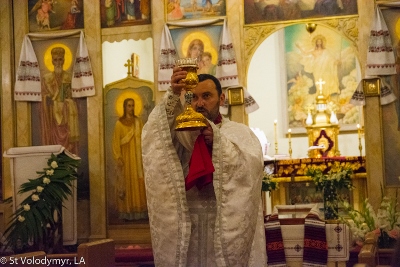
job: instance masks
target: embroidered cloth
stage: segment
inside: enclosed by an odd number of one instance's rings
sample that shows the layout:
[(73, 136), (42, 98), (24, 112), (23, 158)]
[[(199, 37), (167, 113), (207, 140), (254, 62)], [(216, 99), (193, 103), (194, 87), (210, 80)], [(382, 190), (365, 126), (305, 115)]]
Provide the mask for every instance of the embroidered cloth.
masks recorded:
[[(287, 225), (280, 225), (277, 214), (276, 206), (272, 215), (267, 220), (265, 224), (266, 241), (268, 260), (268, 265), (277, 266), (286, 266), (289, 261), (291, 266), (322, 266), (326, 266), (328, 262), (334, 261), (337, 262), (345, 262), (349, 260), (350, 250), (349, 242), (350, 236), (349, 228), (344, 224), (340, 223), (336, 224), (327, 224), (320, 219), (317, 205), (315, 205), (305, 219), (305, 224)], [(284, 207), (293, 207), (310, 206), (310, 205), (292, 205)]]
[(377, 5), (375, 12), (374, 21), (370, 33), (369, 45), (367, 54), (366, 71), (366, 76), (389, 75), (396, 74), (394, 53), (390, 36), (386, 23), (380, 9)]
[(166, 91), (171, 85), (171, 78), (177, 57), (177, 53), (170, 33), (169, 29), (166, 24), (162, 33), (161, 39), (160, 54), (158, 70), (158, 91)]
[(365, 105), (365, 96), (363, 88), (363, 80), (361, 80), (358, 85), (351, 98), (349, 102), (349, 103), (354, 105), (357, 106), (361, 106)]
[(235, 52), (228, 27), (227, 26), (227, 22), (228, 21), (224, 20), (223, 29), (221, 35), (219, 44), (218, 59), (216, 71), (216, 76), (220, 81), (222, 87), (234, 86), (239, 84), (238, 79), (237, 63), (236, 61)]
[(73, 70), (73, 77), (71, 82), (72, 92), (72, 97), (85, 97), (95, 95), (94, 80), (90, 61), (86, 44), (82, 30), (64, 33), (47, 34), (39, 33), (32, 33), (25, 35), (21, 50), (14, 93), (14, 97), (16, 101), (41, 101), (41, 81), (39, 64), (33, 47), (29, 37), (31, 36), (41, 39), (60, 38), (74, 35), (80, 33), (80, 38), (76, 53)]
[(21, 52), (20, 55), (19, 64), (17, 70), (16, 80), (14, 94), (14, 99), (17, 101), (41, 101), (41, 84), (39, 64), (31, 42), (29, 37), (26, 34), (23, 41)]
[(72, 79), (71, 85), (72, 89), (72, 97), (76, 98), (83, 97), (91, 96), (95, 95), (94, 79), (88, 51), (83, 32), (81, 30), (79, 44), (76, 53), (74, 64)]
[(278, 267), (282, 266), (286, 266), (286, 258), (284, 249), (284, 245), (282, 236), (281, 227), (278, 217), (277, 212), (268, 218), (265, 224), (266, 245), (267, 255), (267, 260), (268, 266)]
[(313, 209), (312, 209), (305, 219), (304, 228), (304, 241), (303, 262), (303, 266), (326, 266), (327, 264), (328, 252), (326, 236), (325, 222), (319, 218), (318, 211)]

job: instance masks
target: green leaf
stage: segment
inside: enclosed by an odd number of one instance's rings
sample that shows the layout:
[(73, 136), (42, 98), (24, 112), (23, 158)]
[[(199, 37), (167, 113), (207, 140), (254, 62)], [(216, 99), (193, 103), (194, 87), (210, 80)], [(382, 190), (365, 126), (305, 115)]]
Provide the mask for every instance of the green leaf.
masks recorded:
[[(24, 244), (31, 240), (35, 243), (40, 243), (44, 244), (47, 243), (45, 230), (48, 223), (54, 228), (57, 224), (54, 219), (54, 212), (58, 213), (60, 221), (61, 219), (61, 209), (63, 200), (67, 199), (72, 193), (71, 187), (72, 181), (77, 179), (77, 174), (76, 170), (79, 166), (80, 160), (72, 159), (64, 153), (57, 155), (52, 154), (47, 161), (48, 166), (41, 171), (37, 171), (37, 178), (28, 179), (28, 182), (22, 184), (19, 189), (18, 194), (29, 193), (27, 197), (21, 202), (21, 206), (17, 208), (13, 215), (10, 216), (11, 220), (4, 233), (7, 239), (7, 246), (15, 246), (20, 238)], [(53, 175), (49, 176), (51, 181), (49, 184), (43, 184), (43, 178), (47, 176), (46, 171), (52, 169), (51, 164), (54, 160), (57, 162), (58, 167), (54, 169)], [(38, 194), (40, 199), (37, 201), (32, 201), (32, 194)], [(30, 211), (25, 211), (22, 206), (26, 204), (30, 204)], [(37, 185), (44, 188), (41, 193), (36, 192)], [(24, 216), (25, 221), (19, 223), (18, 218), (19, 215)]]

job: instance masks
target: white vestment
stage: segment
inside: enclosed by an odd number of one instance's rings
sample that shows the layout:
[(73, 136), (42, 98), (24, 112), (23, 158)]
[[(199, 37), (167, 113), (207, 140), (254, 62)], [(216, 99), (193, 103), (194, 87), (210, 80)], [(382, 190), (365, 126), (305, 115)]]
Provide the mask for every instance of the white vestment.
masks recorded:
[(244, 266), (266, 266), (266, 256), (264, 224), (261, 203), (261, 184), (263, 173), (263, 163), (262, 150), (258, 139), (247, 126), (223, 118), (222, 123), (216, 125), (210, 121), (214, 133), (212, 155), (212, 160), (215, 170), (213, 174), (213, 182), (198, 191), (196, 186), (185, 192), (185, 179), (194, 142), (200, 131), (175, 131), (175, 118), (183, 109), (178, 97), (167, 91), (165, 99), (155, 107), (143, 129), (142, 136), (142, 150), (152, 243), (155, 265), (168, 267), (177, 266)]

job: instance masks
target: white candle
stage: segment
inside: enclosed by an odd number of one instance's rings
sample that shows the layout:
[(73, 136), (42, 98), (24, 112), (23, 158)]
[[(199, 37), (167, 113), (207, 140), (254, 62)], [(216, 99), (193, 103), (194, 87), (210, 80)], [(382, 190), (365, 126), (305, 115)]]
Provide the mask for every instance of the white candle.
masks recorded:
[(274, 135), (275, 139), (275, 154), (278, 154), (278, 148), (277, 133), (277, 120), (274, 120), (274, 133), (275, 137)]
[(289, 153), (290, 159), (292, 157), (292, 153), (291, 140), (291, 130), (289, 127), (288, 131), (288, 135), (289, 141), (288, 140), (289, 146)]
[(362, 137), (361, 136), (361, 133), (360, 124), (357, 124), (358, 132), (358, 138)]

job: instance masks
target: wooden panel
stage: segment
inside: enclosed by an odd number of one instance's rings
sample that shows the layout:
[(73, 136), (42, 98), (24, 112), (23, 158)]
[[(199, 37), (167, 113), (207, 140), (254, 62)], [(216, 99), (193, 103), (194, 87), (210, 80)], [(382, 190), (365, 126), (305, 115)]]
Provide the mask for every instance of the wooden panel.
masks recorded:
[(110, 239), (104, 239), (81, 244), (78, 246), (77, 253), (77, 257), (76, 262), (79, 263), (78, 266), (93, 267), (100, 267), (98, 266), (108, 267), (115, 266), (115, 244), (114, 240)]

